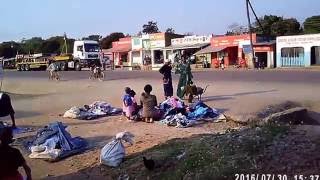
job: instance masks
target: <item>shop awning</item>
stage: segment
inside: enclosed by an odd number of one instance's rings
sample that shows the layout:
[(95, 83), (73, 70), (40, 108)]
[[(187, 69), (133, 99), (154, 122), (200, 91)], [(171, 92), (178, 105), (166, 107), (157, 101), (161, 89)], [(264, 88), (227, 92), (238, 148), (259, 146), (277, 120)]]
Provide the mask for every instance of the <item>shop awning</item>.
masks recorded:
[(223, 50), (227, 47), (215, 47), (209, 46), (207, 47), (203, 49), (202, 49), (194, 54), (195, 55), (205, 54), (209, 53), (218, 52)]
[(131, 48), (127, 48), (125, 47), (123, 48), (112, 48), (111, 52), (112, 50), (112, 53), (119, 53), (130, 52), (131, 50)]
[(171, 45), (163, 49), (170, 50), (176, 50), (191, 49), (197, 49), (208, 46), (210, 43), (198, 43), (200, 44), (186, 45)]

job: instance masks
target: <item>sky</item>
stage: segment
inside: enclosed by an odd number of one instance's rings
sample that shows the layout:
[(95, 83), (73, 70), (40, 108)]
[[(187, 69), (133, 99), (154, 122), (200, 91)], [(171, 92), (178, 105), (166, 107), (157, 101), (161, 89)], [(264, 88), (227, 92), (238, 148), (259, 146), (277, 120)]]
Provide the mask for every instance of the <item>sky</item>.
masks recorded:
[[(105, 36), (112, 32), (123, 32), (126, 34), (135, 34), (142, 30), (142, 25), (146, 23), (150, 20), (157, 21), (160, 30), (165, 31), (168, 27), (172, 27), (178, 33), (192, 32), (199, 35), (220, 34), (224, 34), (229, 26), (234, 23), (245, 25), (247, 24), (245, 4), (245, 0), (137, 0), (0, 0), (0, 42), (13, 40), (20, 41), (24, 38), (39, 37), (47, 38), (51, 36), (63, 35), (65, 31), (68, 36), (76, 39), (93, 34), (98, 34)], [(308, 17), (315, 15), (320, 15), (320, 0), (251, 0), (258, 16), (269, 14), (287, 17), (296, 17), (301, 23)]]

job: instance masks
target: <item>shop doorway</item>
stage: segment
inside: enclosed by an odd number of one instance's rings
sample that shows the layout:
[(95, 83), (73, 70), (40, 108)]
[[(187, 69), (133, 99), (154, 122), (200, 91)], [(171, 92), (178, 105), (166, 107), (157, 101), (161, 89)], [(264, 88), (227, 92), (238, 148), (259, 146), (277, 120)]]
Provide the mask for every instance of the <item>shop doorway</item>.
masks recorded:
[(164, 63), (164, 59), (163, 52), (162, 50), (154, 50), (154, 64), (163, 64)]
[(311, 65), (320, 65), (320, 46), (313, 46), (315, 47), (311, 47)]
[(268, 57), (268, 53), (266, 52), (256, 52), (255, 55), (258, 59), (259, 62), (263, 64), (262, 65), (263, 67), (267, 67)]

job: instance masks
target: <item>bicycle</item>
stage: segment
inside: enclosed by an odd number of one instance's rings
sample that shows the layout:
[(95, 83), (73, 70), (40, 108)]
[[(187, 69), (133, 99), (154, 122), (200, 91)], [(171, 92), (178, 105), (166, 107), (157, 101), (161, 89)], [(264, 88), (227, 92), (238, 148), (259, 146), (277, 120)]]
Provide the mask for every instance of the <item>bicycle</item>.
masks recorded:
[(60, 76), (58, 72), (56, 71), (50, 71), (49, 74), (49, 80), (54, 80), (59, 81), (60, 80)]
[(91, 72), (89, 79), (93, 80), (98, 79), (100, 80), (98, 81), (103, 81), (105, 77), (105, 75), (101, 68), (99, 67), (95, 67)]

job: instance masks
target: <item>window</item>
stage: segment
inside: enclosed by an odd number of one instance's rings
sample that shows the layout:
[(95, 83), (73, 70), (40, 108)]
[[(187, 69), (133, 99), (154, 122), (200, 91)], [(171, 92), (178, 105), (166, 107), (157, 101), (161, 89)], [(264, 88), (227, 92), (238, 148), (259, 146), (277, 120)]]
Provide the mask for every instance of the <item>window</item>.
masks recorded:
[(83, 49), (83, 46), (77, 46), (77, 51), (81, 51), (82, 53)]
[(292, 48), (282, 48), (281, 51), (281, 57), (284, 58), (300, 58), (304, 57), (304, 48), (300, 47), (294, 47)]
[(98, 44), (84, 44), (85, 52), (99, 52), (100, 49)]

